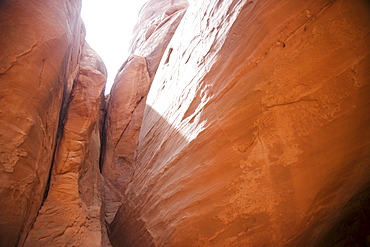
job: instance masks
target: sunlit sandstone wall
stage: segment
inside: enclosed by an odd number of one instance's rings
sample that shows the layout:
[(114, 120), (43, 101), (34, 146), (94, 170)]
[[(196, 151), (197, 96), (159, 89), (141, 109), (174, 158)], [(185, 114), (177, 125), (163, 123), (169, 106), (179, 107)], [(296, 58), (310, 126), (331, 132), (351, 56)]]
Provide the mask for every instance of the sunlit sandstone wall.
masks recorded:
[(369, 234), (362, 223), (353, 224), (360, 228), (338, 241), (335, 230), (354, 212), (364, 211), (369, 202), (370, 162), (370, 101), (370, 48), (370, 11), (368, 1), (290, 0), (255, 1), (235, 0), (212, 1), (202, 0), (191, 2), (162, 59), (148, 95), (132, 177), (124, 196), (124, 200), (111, 225), (110, 235), (113, 246), (325, 246), (337, 241), (343, 244), (366, 243)]
[(80, 15), (81, 1), (41, 0), (5, 0), (0, 2), (0, 163), (0, 246), (9, 246), (22, 245), (41, 205), (50, 171), (55, 146), (59, 118), (61, 113), (63, 94), (67, 95), (78, 72), (81, 50), (83, 45), (85, 32)]

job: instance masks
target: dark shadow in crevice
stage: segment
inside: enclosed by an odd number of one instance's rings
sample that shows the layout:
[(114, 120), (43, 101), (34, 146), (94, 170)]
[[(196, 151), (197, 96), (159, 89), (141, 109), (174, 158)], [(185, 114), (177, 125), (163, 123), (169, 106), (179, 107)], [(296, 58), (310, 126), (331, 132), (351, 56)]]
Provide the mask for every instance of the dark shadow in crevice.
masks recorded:
[(350, 200), (341, 212), (342, 218), (336, 223), (332, 229), (323, 236), (317, 246), (329, 247), (334, 246), (370, 246), (370, 183), (365, 189), (361, 191)]

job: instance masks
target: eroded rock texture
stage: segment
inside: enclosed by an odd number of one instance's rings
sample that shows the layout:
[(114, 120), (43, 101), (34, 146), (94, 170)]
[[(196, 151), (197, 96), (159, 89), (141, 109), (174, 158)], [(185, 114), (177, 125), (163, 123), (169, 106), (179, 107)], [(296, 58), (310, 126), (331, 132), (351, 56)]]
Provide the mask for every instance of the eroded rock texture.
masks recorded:
[[(191, 0), (189, 5), (185, 0), (151, 0), (143, 7), (132, 40), (130, 56), (119, 71), (110, 96), (105, 120), (104, 86), (107, 73), (103, 62), (84, 41), (84, 30), (80, 15), (81, 1), (6, 1), (0, 1), (0, 198), (0, 246), (110, 246), (104, 222), (109, 222), (109, 235), (113, 246), (365, 246), (370, 244), (370, 5), (366, 0), (279, 0), (264, 1), (230, 0)], [(103, 179), (99, 170), (99, 158), (102, 165)]]
[(105, 184), (106, 188), (105, 197), (106, 195), (105, 206), (107, 221), (111, 222), (121, 202), (122, 197), (133, 172), (132, 167), (140, 128), (145, 107), (145, 101), (150, 85), (150, 81), (145, 58), (134, 56), (127, 61), (119, 72), (116, 78), (115, 83), (111, 91), (107, 112), (106, 129), (106, 138), (105, 155), (103, 169), (103, 173), (106, 179)]
[(161, 59), (166, 48), (185, 13), (189, 3), (185, 0), (149, 0), (142, 8), (140, 12), (138, 21), (134, 29), (133, 36), (130, 47), (130, 53), (139, 56), (145, 57), (147, 61), (149, 75), (153, 79)]
[(12, 1), (5, 0), (0, 2), (0, 151), (0, 196), (1, 200), (0, 209), (0, 246), (9, 246), (22, 245), (41, 205), (49, 174), (56, 142), (58, 123), (61, 112), (63, 94), (67, 94), (78, 71), (81, 51), (85, 32), (80, 15), (81, 1), (44, 1), (34, 0), (24, 1), (20, 0)]
[(51, 176), (50, 187), (47, 197), (29, 234), (24, 246), (102, 246), (102, 242), (105, 224), (101, 215), (101, 204), (100, 183), (101, 177), (99, 167), (99, 162), (101, 146), (101, 132), (104, 114), (104, 93), (106, 78), (106, 68), (100, 59), (86, 43), (83, 52), (83, 56), (79, 72), (78, 79), (74, 82), (63, 126), (63, 133), (56, 152)]
[(105, 124), (106, 136), (106, 143), (103, 167), (102, 168), (105, 179), (106, 189), (105, 193), (106, 197), (105, 203), (107, 222), (111, 222), (122, 200), (122, 197), (133, 172), (132, 165), (135, 160), (135, 153), (147, 96), (150, 86), (163, 54), (188, 6), (187, 1), (183, 0), (170, 1), (168, 0), (151, 0), (141, 9), (139, 21), (136, 26), (130, 52), (132, 54), (122, 66), (115, 79), (114, 85), (112, 89), (107, 110), (106, 125)]
[(162, 59), (149, 93), (137, 149), (136, 161), (132, 166), (134, 172), (124, 196), (124, 200), (111, 225), (111, 240), (114, 246), (322, 246), (334, 244), (369, 244), (368, 224), (361, 221), (368, 212), (370, 169), (369, 165), (370, 143), (370, 46), (370, 10), (368, 1), (330, 0), (246, 1), (242, 0), (210, 1), (192, 1)]

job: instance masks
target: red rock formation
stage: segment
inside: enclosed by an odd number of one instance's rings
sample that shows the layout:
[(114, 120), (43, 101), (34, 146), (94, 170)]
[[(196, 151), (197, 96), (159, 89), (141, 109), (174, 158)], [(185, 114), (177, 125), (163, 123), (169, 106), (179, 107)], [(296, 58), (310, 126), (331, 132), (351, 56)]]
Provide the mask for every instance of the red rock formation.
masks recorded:
[(133, 173), (132, 164), (135, 160), (134, 158), (144, 110), (146, 98), (152, 80), (158, 67), (161, 58), (173, 34), (185, 12), (188, 3), (184, 0), (171, 1), (167, 0), (151, 0), (141, 10), (140, 17), (135, 29), (134, 36), (131, 46), (131, 54), (135, 54), (130, 57), (122, 66), (116, 78), (111, 93), (107, 111), (106, 130), (106, 143), (103, 168), (103, 174), (106, 180), (106, 201), (105, 206), (106, 210), (107, 222), (111, 222), (121, 202), (124, 193)]
[(142, 8), (140, 12), (138, 21), (134, 29), (133, 36), (130, 47), (130, 54), (141, 56), (146, 58), (150, 77), (153, 79), (161, 59), (166, 48), (185, 13), (189, 3), (185, 0), (149, 0)]
[[(110, 246), (105, 229), (105, 219), (110, 223), (110, 237), (114, 246), (361, 246), (370, 245), (370, 101), (370, 6), (366, 0), (251, 1), (243, 0), (192, 1), (188, 10), (185, 0), (150, 0), (142, 10), (131, 46), (131, 54), (120, 70), (110, 96), (105, 125), (106, 141), (103, 147), (103, 179), (99, 171), (99, 164), (105, 99), (103, 95), (106, 70), (98, 56), (84, 43), (84, 29), (79, 14), (81, 1), (6, 1), (0, 1), (0, 197), (0, 246)], [(105, 218), (102, 214), (102, 203), (106, 205)], [(50, 175), (50, 189), (45, 189)]]
[(49, 193), (28, 236), (24, 246), (102, 246), (102, 228), (105, 224), (101, 222), (101, 207), (99, 159), (100, 155), (101, 131), (103, 119), (104, 95), (106, 76), (106, 67), (86, 43), (84, 51), (78, 78), (74, 83), (64, 123), (63, 134), (55, 155), (51, 178)]
[[(366, 0), (252, 1), (235, 0), (225, 1), (202, 1), (192, 2), (172, 39), (162, 60), (149, 93), (137, 150), (137, 160), (133, 165), (134, 173), (126, 191), (124, 200), (111, 226), (111, 240), (114, 246), (320, 246), (330, 243), (346, 243), (334, 235), (342, 231), (340, 225), (354, 215), (356, 221), (363, 212), (370, 212), (365, 207), (368, 201), (370, 177), (370, 103), (370, 46), (370, 8)], [(365, 223), (356, 222), (362, 237), (348, 243), (369, 244), (369, 233)]]
[(149, 90), (150, 84), (150, 78), (148, 72), (145, 58), (136, 56), (133, 56), (123, 65), (117, 76), (112, 89), (107, 110), (106, 127), (106, 138), (105, 155), (103, 169), (103, 173), (105, 177), (106, 195), (105, 205), (107, 221), (111, 222), (121, 202), (122, 197), (133, 172), (132, 168), (137, 142), (145, 105), (146, 96)]
[(56, 137), (59, 118), (61, 111), (63, 93), (68, 91), (79, 69), (80, 54), (84, 39), (84, 29), (80, 15), (81, 1), (40, 1), (36, 0), (24, 1), (19, 0), (13, 1), (0, 1), (0, 148), (0, 197), (2, 202), (0, 206), (0, 246), (14, 246), (18, 243), (22, 245), (41, 205), (49, 174), (56, 142)]

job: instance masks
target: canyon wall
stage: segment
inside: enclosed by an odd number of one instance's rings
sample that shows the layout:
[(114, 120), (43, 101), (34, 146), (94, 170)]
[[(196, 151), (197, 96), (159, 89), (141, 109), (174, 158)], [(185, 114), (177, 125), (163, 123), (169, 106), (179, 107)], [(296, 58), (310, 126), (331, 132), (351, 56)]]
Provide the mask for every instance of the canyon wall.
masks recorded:
[(187, 8), (188, 4), (186, 0), (178, 0), (174, 1), (166, 0), (151, 0), (144, 5), (140, 12), (138, 22), (134, 30), (130, 51), (131, 54), (127, 60), (121, 67), (116, 77), (111, 91), (107, 108), (107, 114), (105, 128), (106, 138), (104, 152), (104, 161), (102, 166), (102, 170), (105, 180), (105, 211), (107, 222), (111, 223), (117, 210), (121, 203), (125, 190), (133, 172), (132, 165), (135, 161), (135, 153), (145, 107), (146, 103), (146, 97), (162, 56), (176, 29)]
[(58, 1), (20, 0), (12, 1), (6, 0), (0, 2), (0, 148), (0, 196), (1, 200), (0, 209), (0, 246), (11, 246), (22, 245), (35, 219), (43, 199), (49, 175), (56, 143), (56, 139), (63, 100), (68, 98), (68, 93), (78, 72), (81, 51), (84, 42), (85, 30), (80, 15), (81, 1)]
[(188, 9), (164, 53), (148, 95), (134, 160), (130, 168), (131, 176), (120, 207), (110, 227), (111, 242), (115, 246), (302, 246), (365, 245), (370, 243), (369, 223), (370, 141), (370, 46), (370, 9), (368, 1), (330, 0), (292, 1), (248, 1), (242, 0), (210, 1), (190, 1)]
[(28, 235), (24, 246), (34, 247), (38, 246), (108, 246), (106, 242), (102, 245), (104, 233), (106, 237), (105, 222), (101, 214), (101, 178), (99, 164), (101, 145), (101, 135), (104, 113), (105, 99), (104, 94), (106, 78), (106, 69), (101, 60), (89, 46), (85, 43), (82, 55), (82, 59), (77, 80), (74, 81), (64, 120), (61, 139), (58, 143), (53, 165), (49, 191), (32, 228)]
[(248, 0), (150, 0), (143, 7), (133, 34), (129, 56), (118, 72), (110, 96), (104, 99), (106, 70), (103, 62), (85, 41), (85, 29), (80, 17), (81, 1), (38, 1), (6, 0), (0, 2), (0, 194), (0, 246), (132, 246), (370, 246), (370, 3), (365, 0), (274, 0), (268, 1)]

